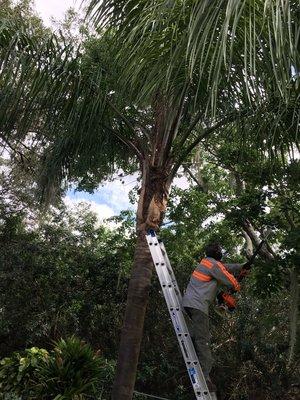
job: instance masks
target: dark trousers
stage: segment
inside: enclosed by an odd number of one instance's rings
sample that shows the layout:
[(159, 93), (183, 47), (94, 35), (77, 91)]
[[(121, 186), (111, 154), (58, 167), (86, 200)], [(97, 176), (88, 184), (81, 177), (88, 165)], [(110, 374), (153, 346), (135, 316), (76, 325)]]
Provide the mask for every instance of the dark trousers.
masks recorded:
[(188, 322), (189, 329), (193, 342), (205, 379), (209, 379), (209, 374), (211, 370), (213, 363), (213, 358), (211, 352), (210, 338), (209, 323), (209, 317), (203, 312), (197, 309), (191, 308), (185, 308), (186, 311), (190, 318)]

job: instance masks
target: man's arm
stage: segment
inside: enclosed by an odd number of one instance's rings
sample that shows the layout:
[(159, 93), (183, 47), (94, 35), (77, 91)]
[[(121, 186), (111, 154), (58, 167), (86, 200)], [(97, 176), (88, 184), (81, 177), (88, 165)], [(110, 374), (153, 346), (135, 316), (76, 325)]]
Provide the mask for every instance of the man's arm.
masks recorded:
[(215, 261), (209, 271), (212, 277), (216, 279), (219, 283), (224, 285), (235, 290), (235, 291), (239, 291), (240, 290), (240, 286), (239, 284), (233, 275), (226, 269), (225, 265), (220, 262)]
[(230, 273), (234, 274), (238, 274), (242, 269), (244, 264), (234, 263), (227, 263), (225, 264), (224, 264), (226, 268)]

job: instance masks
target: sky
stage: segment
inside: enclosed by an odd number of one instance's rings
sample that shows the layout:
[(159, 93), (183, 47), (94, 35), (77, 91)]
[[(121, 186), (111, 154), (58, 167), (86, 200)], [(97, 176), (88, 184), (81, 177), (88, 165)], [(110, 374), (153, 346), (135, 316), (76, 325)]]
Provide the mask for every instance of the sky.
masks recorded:
[[(119, 214), (120, 211), (129, 209), (134, 210), (136, 209), (136, 205), (130, 204), (128, 197), (129, 193), (136, 184), (138, 175), (133, 175), (127, 176), (122, 179), (117, 178), (111, 182), (107, 182), (102, 185), (92, 194), (84, 192), (77, 192), (73, 190), (68, 191), (64, 200), (66, 205), (71, 208), (82, 202), (88, 203), (93, 211), (97, 214), (99, 220), (101, 221), (105, 219)], [(62, 19), (67, 9), (71, 7), (78, 9), (83, 1), (81, 0), (35, 0), (35, 8), (47, 26), (52, 26), (51, 18), (58, 20)], [(174, 183), (182, 188), (188, 188), (188, 183), (186, 178), (177, 178)]]
[(91, 208), (97, 215), (100, 221), (119, 214), (120, 211), (129, 209), (134, 210), (136, 209), (136, 205), (129, 204), (129, 193), (137, 183), (138, 174), (127, 176), (121, 179), (117, 177), (112, 182), (106, 182), (101, 186), (92, 194), (85, 192), (78, 192), (74, 190), (69, 190), (66, 195), (65, 202), (70, 207), (82, 202), (86, 202), (90, 204)]
[(81, 3), (81, 0), (34, 0), (36, 10), (43, 20), (46, 25), (49, 26), (51, 25), (51, 17), (53, 17), (57, 20), (62, 19), (65, 12), (68, 8), (72, 7), (78, 9)]

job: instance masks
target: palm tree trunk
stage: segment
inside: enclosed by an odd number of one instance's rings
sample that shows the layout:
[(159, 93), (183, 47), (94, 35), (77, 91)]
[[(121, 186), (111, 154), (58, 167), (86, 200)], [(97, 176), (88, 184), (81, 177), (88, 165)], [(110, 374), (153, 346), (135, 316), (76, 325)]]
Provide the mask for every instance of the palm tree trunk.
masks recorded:
[(141, 191), (139, 205), (137, 215), (137, 237), (132, 274), (129, 283), (126, 308), (121, 336), (117, 366), (116, 374), (112, 392), (112, 400), (128, 400), (132, 399), (143, 331), (144, 322), (150, 287), (153, 268), (153, 263), (145, 236), (147, 228), (151, 227), (155, 229), (161, 221), (166, 201), (166, 197), (168, 189), (166, 183), (166, 173), (164, 168), (159, 169), (151, 167), (144, 167), (143, 185)]
[(138, 235), (135, 251), (133, 269), (129, 285), (126, 308), (120, 343), (117, 370), (112, 393), (112, 400), (127, 400), (132, 399), (136, 375), (138, 360), (143, 332), (145, 314), (148, 301), (148, 294), (151, 281), (153, 266), (152, 260), (144, 234), (141, 231)]

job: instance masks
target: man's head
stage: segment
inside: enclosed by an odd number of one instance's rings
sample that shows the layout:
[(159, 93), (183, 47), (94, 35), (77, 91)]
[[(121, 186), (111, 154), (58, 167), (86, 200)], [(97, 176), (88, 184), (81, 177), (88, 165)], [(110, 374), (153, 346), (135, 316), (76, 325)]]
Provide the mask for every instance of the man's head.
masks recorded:
[(205, 249), (205, 253), (207, 257), (211, 257), (219, 261), (222, 259), (222, 250), (221, 246), (217, 243), (211, 243), (207, 245)]

